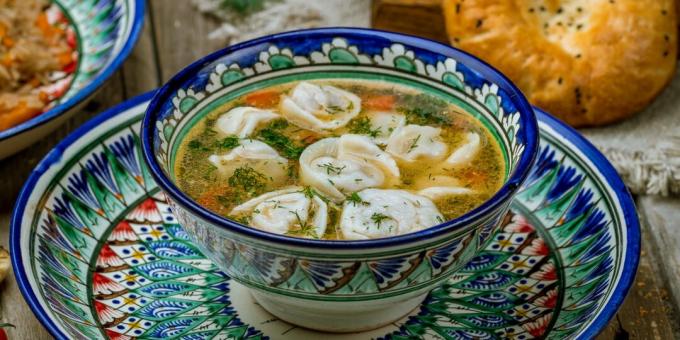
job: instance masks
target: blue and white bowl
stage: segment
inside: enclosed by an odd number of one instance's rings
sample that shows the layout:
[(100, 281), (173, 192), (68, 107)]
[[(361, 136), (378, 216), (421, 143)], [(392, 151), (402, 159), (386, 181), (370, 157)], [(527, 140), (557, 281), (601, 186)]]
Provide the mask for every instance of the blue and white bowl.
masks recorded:
[(144, 18), (145, 0), (103, 0), (99, 1), (53, 0), (53, 2), (68, 21), (75, 32), (78, 63), (64, 94), (49, 104), (47, 111), (31, 119), (5, 130), (0, 131), (0, 160), (5, 158), (27, 147), (51, 132), (81, 108), (85, 101), (113, 75), (130, 53), (140, 33)]
[[(504, 76), (477, 58), (449, 46), (412, 36), (364, 29), (325, 28), (284, 33), (261, 38), (227, 48), (210, 55), (185, 68), (157, 92), (147, 109), (142, 128), (143, 153), (152, 175), (171, 202), (177, 217), (202, 251), (235, 280), (249, 287), (260, 304), (269, 311), (284, 320), (313, 329), (345, 332), (374, 328), (391, 322), (405, 315), (422, 301), (428, 292), (439, 285), (484, 247), (506, 213), (511, 199), (528, 174), (537, 151), (537, 123), (532, 109), (520, 91)], [(435, 89), (446, 94), (452, 100), (466, 107), (492, 131), (501, 146), (508, 171), (505, 183), (495, 195), (479, 207), (458, 218), (419, 232), (389, 238), (361, 241), (310, 240), (274, 234), (251, 228), (220, 216), (197, 204), (174, 184), (174, 160), (180, 142), (190, 128), (214, 107), (243, 93), (279, 82), (295, 80), (303, 74), (305, 79), (335, 77), (340, 74), (349, 77), (360, 74), (364, 78), (378, 78)]]

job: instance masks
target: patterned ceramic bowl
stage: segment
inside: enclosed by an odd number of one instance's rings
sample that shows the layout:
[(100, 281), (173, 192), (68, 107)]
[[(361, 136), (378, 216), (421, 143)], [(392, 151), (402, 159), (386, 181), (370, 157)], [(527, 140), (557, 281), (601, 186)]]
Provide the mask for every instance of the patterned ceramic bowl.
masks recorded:
[(95, 1), (53, 0), (48, 12), (48, 20), (66, 20), (75, 40), (75, 49), (77, 53), (77, 61), (73, 67), (53, 75), (56, 81), (44, 90), (57, 98), (49, 104), (45, 112), (6, 130), (0, 130), (0, 160), (23, 149), (51, 132), (75, 112), (122, 64), (131, 51), (139, 35), (143, 22), (145, 0), (105, 0)]
[[(326, 28), (285, 33), (262, 38), (224, 49), (194, 63), (180, 72), (155, 95), (144, 118), (142, 130), (143, 154), (154, 178), (170, 200), (179, 220), (203, 251), (234, 279), (248, 286), (260, 304), (281, 319), (310, 328), (331, 331), (353, 331), (377, 327), (398, 319), (419, 304), (429, 291), (445, 280), (484, 246), (506, 213), (513, 194), (528, 174), (537, 149), (537, 126), (533, 111), (519, 90), (502, 75), (478, 59), (448, 46), (415, 37), (364, 29)], [(248, 91), (292, 80), (358, 76), (371, 79), (384, 79), (444, 93), (450, 100), (472, 113), (489, 128), (500, 144), (508, 171), (505, 184), (491, 199), (463, 216), (422, 231), (390, 238), (361, 241), (332, 241), (295, 238), (257, 230), (224, 218), (202, 207), (178, 189), (174, 182), (174, 161), (179, 143), (193, 125), (215, 107)]]

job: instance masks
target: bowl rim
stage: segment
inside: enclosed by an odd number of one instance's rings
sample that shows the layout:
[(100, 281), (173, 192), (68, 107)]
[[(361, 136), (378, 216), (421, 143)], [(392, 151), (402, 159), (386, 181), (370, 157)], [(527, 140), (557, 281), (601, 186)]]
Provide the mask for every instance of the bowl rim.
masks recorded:
[(50, 109), (28, 120), (4, 130), (0, 130), (0, 142), (3, 142), (22, 133), (46, 124), (70, 110), (93, 94), (97, 90), (116, 72), (132, 51), (140, 35), (144, 21), (145, 13), (145, 0), (131, 0), (130, 3), (134, 5), (134, 15), (130, 32), (125, 43), (118, 54), (114, 57), (113, 61), (96, 76), (92, 79), (90, 83), (75, 93), (72, 97)]
[[(532, 107), (519, 89), (502, 73), (480, 59), (468, 53), (437, 41), (406, 34), (363, 28), (339, 27), (326, 27), (290, 31), (265, 36), (230, 46), (212, 53), (192, 63), (177, 73), (155, 93), (144, 115), (141, 130), (142, 153), (152, 176), (161, 189), (176, 203), (202, 219), (220, 228), (245, 236), (277, 244), (295, 247), (331, 250), (355, 250), (360, 249), (393, 247), (438, 237), (460, 229), (496, 210), (508, 203), (530, 172), (537, 153), (539, 133), (536, 117)], [(364, 36), (376, 37), (429, 51), (456, 60), (481, 76), (487, 82), (491, 82), (504, 90), (513, 101), (519, 114), (526, 145), (522, 155), (515, 170), (499, 190), (489, 199), (474, 209), (456, 218), (420, 231), (391, 237), (367, 240), (330, 240), (299, 238), (271, 233), (244, 225), (221, 216), (201, 206), (178, 188), (165, 174), (155, 156), (153, 143), (158, 111), (185, 82), (195, 77), (197, 73), (220, 58), (240, 50), (272, 40), (305, 36), (310, 40), (312, 35), (321, 37), (334, 35), (359, 37)]]

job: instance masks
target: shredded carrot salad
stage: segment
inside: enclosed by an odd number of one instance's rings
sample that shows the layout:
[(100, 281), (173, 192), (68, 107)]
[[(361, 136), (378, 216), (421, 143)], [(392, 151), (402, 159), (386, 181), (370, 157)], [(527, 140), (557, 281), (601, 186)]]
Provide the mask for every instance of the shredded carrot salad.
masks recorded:
[(45, 111), (53, 101), (62, 95), (68, 87), (77, 63), (77, 57), (75, 33), (58, 7), (47, 0), (0, 0), (0, 131), (21, 123)]

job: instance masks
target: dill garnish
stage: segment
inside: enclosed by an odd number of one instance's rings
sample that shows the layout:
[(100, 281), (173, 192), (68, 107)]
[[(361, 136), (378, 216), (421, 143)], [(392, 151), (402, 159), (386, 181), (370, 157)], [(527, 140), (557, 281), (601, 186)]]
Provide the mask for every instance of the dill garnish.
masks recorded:
[(239, 139), (237, 136), (233, 135), (225, 138), (221, 140), (216, 142), (217, 146), (224, 149), (232, 149), (240, 145)]
[(371, 216), (371, 220), (376, 224), (376, 226), (380, 227), (380, 224), (385, 220), (390, 218), (390, 217), (381, 213), (375, 213)]
[(280, 131), (288, 126), (287, 121), (280, 119), (273, 122), (259, 132), (256, 138), (264, 142), (280, 152), (285, 158), (292, 159), (298, 159), (306, 147), (298, 145)]
[(428, 125), (434, 125), (439, 126), (447, 124), (451, 122), (451, 118), (449, 117), (447, 112), (448, 104), (444, 101), (433, 96), (424, 94), (418, 94), (416, 95), (411, 94), (403, 96), (400, 102), (400, 107), (399, 111), (405, 115), (407, 124)]
[(340, 175), (342, 171), (346, 168), (346, 166), (338, 167), (330, 163), (326, 163), (324, 164), (318, 164), (317, 166), (321, 168), (326, 168), (326, 171), (328, 175)]
[(240, 189), (252, 195), (258, 194), (265, 189), (265, 185), (264, 181), (268, 179), (268, 178), (251, 167), (245, 166), (236, 169), (232, 175), (228, 180), (228, 184), (233, 188)]
[(408, 149), (407, 153), (409, 153), (413, 150), (418, 146), (417, 144), (421, 136), (422, 135), (418, 135), (417, 137), (412, 140), (411, 139), (411, 144)]
[(365, 117), (360, 117), (353, 120), (349, 122), (348, 127), (351, 133), (368, 135), (374, 138), (380, 136), (381, 132), (379, 128), (373, 129), (371, 128), (371, 124), (370, 119), (364, 116)]
[(351, 195), (346, 198), (346, 200), (355, 206), (360, 205), (358, 204), (365, 205), (370, 205), (370, 203), (365, 201), (355, 192), (354, 191)]

